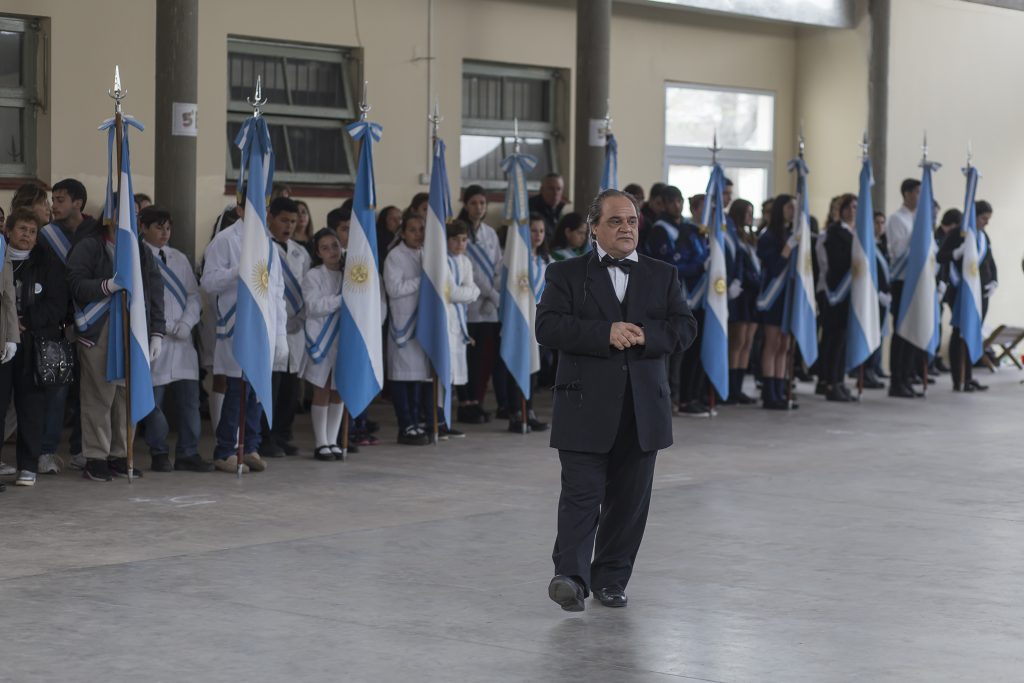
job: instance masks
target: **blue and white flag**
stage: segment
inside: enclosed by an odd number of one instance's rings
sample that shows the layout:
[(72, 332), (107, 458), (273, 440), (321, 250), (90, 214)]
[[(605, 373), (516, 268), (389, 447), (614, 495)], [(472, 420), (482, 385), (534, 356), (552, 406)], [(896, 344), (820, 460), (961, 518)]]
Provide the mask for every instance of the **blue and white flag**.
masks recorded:
[(797, 212), (795, 233), (799, 242), (790, 255), (787, 270), (783, 318), (781, 327), (782, 333), (792, 335), (799, 349), (804, 362), (809, 366), (814, 364), (818, 357), (816, 307), (813, 267), (813, 246), (811, 236), (807, 183), (808, 167), (802, 158), (795, 158), (788, 163), (788, 170), (797, 172)]
[(382, 317), (381, 310), (382, 296), (379, 277), (375, 215), (376, 199), (372, 147), (382, 137), (382, 127), (377, 123), (361, 120), (348, 126), (347, 130), (353, 138), (361, 143), (353, 201), (352, 216), (342, 293), (341, 317), (334, 377), (335, 386), (351, 415), (360, 415), (380, 392), (383, 385)]
[(617, 162), (617, 142), (613, 134), (608, 132), (606, 136), (605, 155), (600, 187), (601, 192), (608, 189), (618, 189)]
[(276, 329), (272, 310), (275, 305), (270, 292), (271, 268), (281, 266), (274, 256), (275, 248), (267, 228), (267, 204), (271, 193), (274, 157), (268, 125), (263, 117), (249, 117), (244, 123), (234, 142), (241, 150), (240, 178), (237, 187), (247, 187), (242, 227), (241, 248), (238, 272), (235, 326), (232, 338), (232, 350), (245, 379), (255, 392), (269, 424), (272, 424), (273, 408), (272, 374)]
[[(109, 306), (106, 381), (124, 380), (127, 372), (130, 379), (130, 403), (128, 407), (130, 423), (135, 424), (146, 417), (155, 407), (150, 361), (149, 337), (146, 310), (146, 294), (142, 280), (140, 246), (134, 206), (134, 195), (130, 165), (129, 138), (129, 126), (143, 131), (142, 125), (129, 117), (106, 120), (99, 128), (108, 132), (108, 198), (104, 208), (104, 222), (117, 221), (114, 248), (114, 283), (123, 288), (110, 297)], [(120, 174), (117, 181), (116, 208), (113, 199), (116, 130), (119, 122), (123, 132), (120, 153)], [(127, 322), (129, 335), (127, 353), (124, 342), (124, 327)], [(124, 319), (122, 301), (127, 300), (128, 321)]]
[(858, 202), (852, 245), (850, 303), (847, 333), (846, 356), (846, 372), (862, 365), (881, 344), (879, 309), (877, 263), (875, 248), (873, 205), (871, 195), (873, 180), (871, 161), (865, 157), (860, 174)]
[(934, 208), (932, 184), (932, 170), (938, 170), (940, 163), (923, 161), (921, 165), (923, 169), (922, 182), (908, 252), (904, 283), (897, 320), (896, 333), (913, 346), (934, 356), (939, 340), (939, 322), (936, 289), (936, 267), (934, 231)]
[[(962, 235), (963, 239), (961, 269), (957, 273), (955, 263), (950, 263), (951, 279), (956, 275), (959, 279), (953, 310), (952, 325), (958, 328), (966, 346), (969, 360), (972, 364), (978, 361), (983, 352), (982, 321), (981, 317), (982, 305), (982, 291), (980, 278), (981, 242), (978, 231), (975, 201), (976, 190), (980, 174), (975, 167), (969, 166), (963, 170), (967, 178), (963, 218)], [(957, 367), (954, 372), (961, 371)]]
[(500, 355), (525, 398), (530, 399), (530, 375), (540, 369), (539, 349), (535, 336), (536, 303), (533, 286), (535, 265), (532, 255), (526, 175), (537, 163), (536, 157), (516, 152), (502, 160), (502, 168), (508, 177), (505, 208), (505, 219), (511, 221), (508, 228), (503, 258), (500, 316), (502, 327)]
[(701, 344), (701, 360), (709, 380), (723, 399), (728, 399), (729, 391), (728, 334), (728, 288), (725, 252), (725, 240), (727, 228), (723, 205), (724, 170), (715, 162), (707, 187), (701, 222), (708, 230), (710, 253), (706, 276), (708, 285), (705, 289), (703, 306), (706, 313)]
[(445, 159), (445, 143), (439, 138), (435, 138), (422, 259), (423, 268), (419, 293), (415, 336), (429, 359), (437, 376), (440, 393), (435, 399), (443, 410), (445, 424), (451, 425), (451, 392), (452, 374), (448, 330), (448, 301), (450, 297), (451, 276), (448, 262), (446, 224), (452, 213)]

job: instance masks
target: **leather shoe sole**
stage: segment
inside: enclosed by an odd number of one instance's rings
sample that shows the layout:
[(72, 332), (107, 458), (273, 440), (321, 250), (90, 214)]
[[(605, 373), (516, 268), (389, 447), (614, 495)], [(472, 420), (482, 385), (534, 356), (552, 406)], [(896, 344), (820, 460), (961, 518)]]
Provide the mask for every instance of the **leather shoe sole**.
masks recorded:
[(584, 611), (584, 595), (582, 587), (573, 579), (567, 576), (559, 575), (555, 575), (549, 584), (548, 590), (549, 598), (553, 601), (560, 605), (563, 610), (573, 612), (577, 612)]

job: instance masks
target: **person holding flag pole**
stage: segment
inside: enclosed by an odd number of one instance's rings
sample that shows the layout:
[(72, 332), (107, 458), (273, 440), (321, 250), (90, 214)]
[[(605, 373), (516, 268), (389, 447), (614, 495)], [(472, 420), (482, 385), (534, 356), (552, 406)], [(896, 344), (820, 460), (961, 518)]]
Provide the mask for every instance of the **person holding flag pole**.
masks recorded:
[(540, 369), (539, 349), (535, 336), (536, 301), (534, 283), (535, 269), (530, 228), (526, 175), (537, 163), (536, 157), (522, 153), (518, 133), (518, 119), (514, 119), (514, 152), (503, 160), (502, 167), (508, 177), (505, 208), (505, 219), (510, 220), (503, 257), (500, 314), (502, 329), (500, 355), (507, 368), (511, 378), (519, 388), (521, 399), (520, 409), (515, 411), (510, 407), (510, 432), (517, 423), (521, 425), (522, 434), (529, 432), (531, 418), (527, 406), (531, 395), (531, 375)]
[(709, 245), (709, 254), (705, 268), (707, 275), (703, 306), (705, 313), (700, 351), (702, 364), (709, 381), (709, 402), (710, 414), (714, 417), (716, 392), (724, 401), (729, 399), (730, 385), (729, 378), (728, 307), (728, 279), (725, 252), (725, 238), (727, 230), (723, 200), (724, 172), (717, 160), (717, 132), (715, 132), (712, 149), (712, 170), (706, 192), (701, 223), (708, 233)]
[[(152, 412), (154, 401), (150, 362), (160, 355), (164, 328), (162, 279), (147, 248), (138, 240), (130, 163), (128, 126), (142, 131), (142, 125), (122, 113), (121, 102), (128, 92), (121, 87), (119, 67), (115, 67), (114, 88), (108, 93), (115, 103), (114, 117), (101, 124), (100, 129), (107, 132), (108, 180), (103, 224), (95, 224), (79, 238), (68, 257), (68, 282), (76, 308), (76, 322), (80, 347), (83, 446), (86, 462), (82, 477), (97, 481), (109, 481), (112, 474), (127, 476), (130, 482), (140, 474), (133, 464), (133, 426)], [(115, 164), (117, 171), (116, 186), (113, 179)]]
[(427, 215), (422, 253), (422, 273), (418, 296), (416, 338), (432, 365), (432, 392), (431, 407), (433, 444), (437, 444), (439, 439), (438, 408), (442, 410), (445, 430), (451, 426), (451, 404), (452, 382), (451, 355), (449, 344), (448, 302), (450, 298), (451, 276), (448, 262), (446, 225), (452, 213), (445, 159), (445, 144), (438, 134), (441, 118), (436, 101), (433, 113), (428, 118), (432, 127), (433, 153)]
[(222, 415), (216, 430), (214, 465), (219, 471), (234, 472), (239, 476), (248, 471), (262, 472), (266, 466), (258, 453), (261, 443), (260, 410), (273, 427), (272, 367), (286, 364), (288, 353), (286, 296), (280, 257), (267, 229), (267, 209), (272, 187), (274, 157), (268, 125), (260, 113), (267, 100), (262, 97), (261, 77), (257, 76), (255, 95), (248, 100), (254, 115), (244, 122), (235, 141), (241, 152), (238, 202), (245, 205), (243, 218), (217, 234), (207, 249), (201, 286), (216, 301), (217, 339), (214, 356), (214, 373), (228, 377)]
[(934, 207), (932, 185), (932, 172), (942, 165), (928, 160), (927, 134), (922, 145), (922, 178), (906, 262), (904, 283), (899, 308), (895, 333), (912, 346), (924, 353), (922, 365), (923, 389), (927, 389), (928, 379), (927, 372), (928, 358), (935, 355), (939, 340), (939, 299), (942, 293), (937, 290), (936, 277), (936, 247), (933, 234), (934, 226)]
[(975, 197), (980, 174), (972, 164), (972, 151), (969, 143), (966, 166), (962, 171), (966, 177), (966, 186), (962, 227), (948, 236), (939, 250), (937, 261), (948, 269), (949, 284), (954, 290), (952, 324), (953, 330), (949, 345), (954, 391), (975, 391), (975, 386), (971, 380), (971, 367), (983, 354), (982, 324), (986, 302), (982, 292), (981, 272), (982, 250), (989, 244), (979, 235)]
[(361, 415), (383, 387), (382, 298), (375, 217), (376, 199), (372, 145), (381, 140), (382, 126), (367, 119), (371, 107), (368, 102), (368, 83), (364, 80), (359, 120), (347, 127), (349, 134), (360, 143), (360, 147), (343, 281), (334, 383), (345, 407), (343, 423), (342, 458), (346, 457), (348, 449), (347, 415)]
[(864, 365), (881, 345), (881, 331), (877, 263), (875, 250), (874, 217), (871, 193), (873, 177), (868, 138), (865, 130), (862, 141), (861, 168), (854, 230), (852, 235), (850, 303), (848, 316), (845, 361), (845, 373), (858, 368), (858, 396), (862, 395), (864, 387)]

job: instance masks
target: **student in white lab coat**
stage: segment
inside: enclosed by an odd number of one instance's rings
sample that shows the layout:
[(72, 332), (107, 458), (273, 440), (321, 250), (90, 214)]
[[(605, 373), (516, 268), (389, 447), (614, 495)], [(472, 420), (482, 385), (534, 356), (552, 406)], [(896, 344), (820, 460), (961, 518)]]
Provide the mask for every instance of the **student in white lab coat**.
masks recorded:
[[(164, 313), (166, 330), (161, 353), (150, 366), (154, 390), (155, 408), (144, 420), (145, 438), (151, 454), (151, 470), (159, 472), (178, 470), (208, 472), (214, 469), (213, 464), (202, 459), (198, 450), (200, 433), (198, 356), (193, 339), (193, 329), (199, 320), (201, 308), (200, 291), (190, 262), (185, 254), (167, 245), (173, 228), (170, 212), (151, 204), (140, 211), (138, 217), (139, 233), (152, 253), (164, 283)], [(169, 397), (177, 418), (178, 436), (173, 467), (169, 458), (168, 433), (169, 429), (162, 404), (165, 397)]]
[[(451, 354), (452, 380), (453, 387), (459, 388), (459, 396), (465, 396), (462, 390), (468, 382), (467, 346), (474, 343), (468, 332), (467, 313), (468, 305), (476, 301), (480, 295), (480, 289), (475, 283), (472, 263), (466, 253), (470, 226), (464, 221), (456, 219), (447, 224), (447, 240), (449, 268), (452, 278), (448, 306), (449, 349)], [(459, 399), (459, 408), (469, 405), (479, 405), (470, 401)], [(449, 428), (449, 436), (462, 434)]]

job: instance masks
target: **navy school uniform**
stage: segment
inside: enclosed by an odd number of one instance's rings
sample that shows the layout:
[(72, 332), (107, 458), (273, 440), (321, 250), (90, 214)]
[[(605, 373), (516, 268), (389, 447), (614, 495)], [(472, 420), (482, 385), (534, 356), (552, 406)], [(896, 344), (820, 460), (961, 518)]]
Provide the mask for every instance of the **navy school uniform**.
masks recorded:
[(780, 241), (766, 229), (758, 239), (756, 253), (761, 263), (761, 285), (757, 304), (760, 322), (766, 325), (781, 326), (782, 322), (786, 287), (786, 274), (789, 258), (781, 255), (786, 243)]

